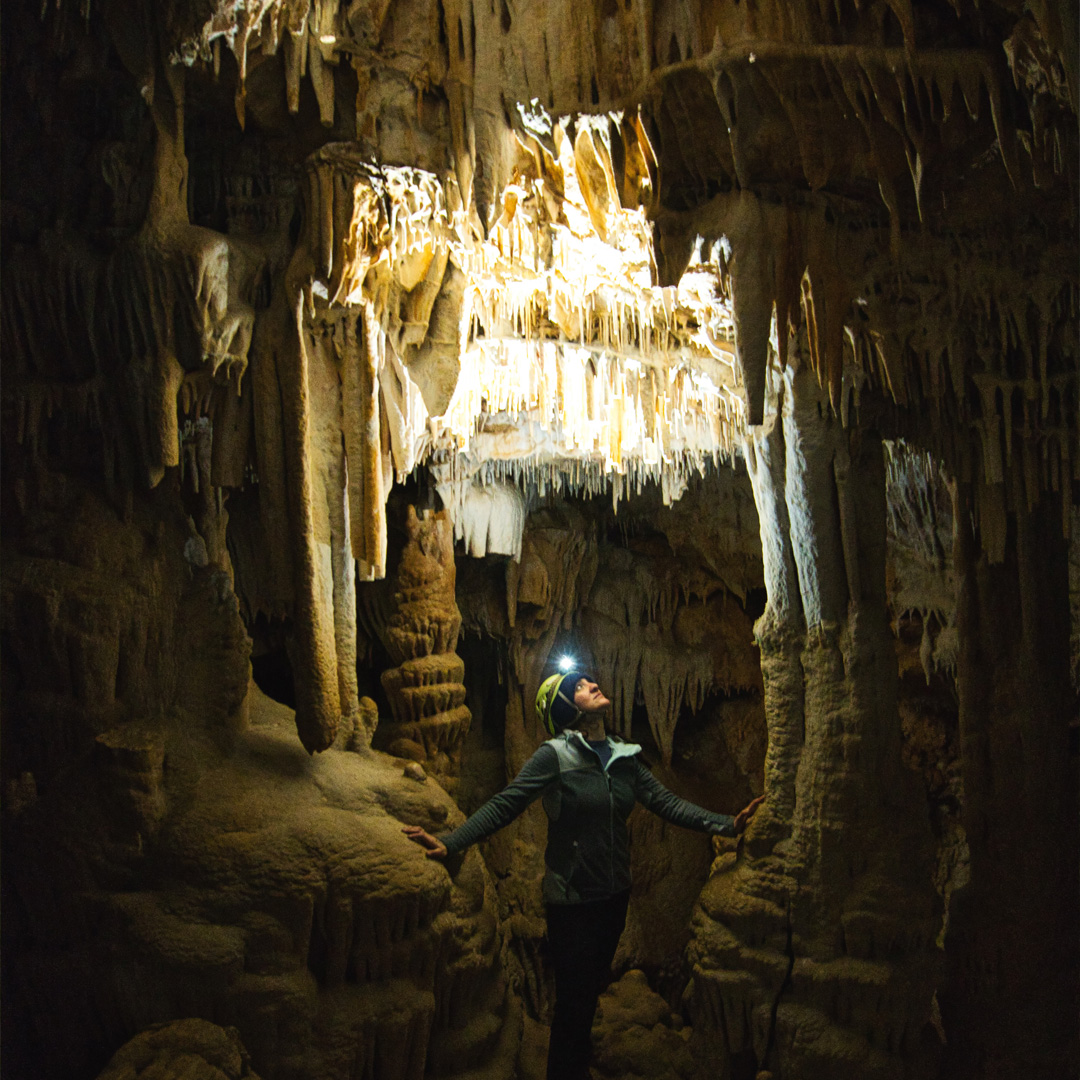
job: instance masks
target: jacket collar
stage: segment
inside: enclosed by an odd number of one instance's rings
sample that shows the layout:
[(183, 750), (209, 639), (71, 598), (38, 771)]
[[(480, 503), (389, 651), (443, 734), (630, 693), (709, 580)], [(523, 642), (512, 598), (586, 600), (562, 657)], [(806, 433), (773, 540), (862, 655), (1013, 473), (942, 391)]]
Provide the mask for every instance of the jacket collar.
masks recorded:
[[(633, 756), (639, 753), (642, 749), (640, 745), (623, 741), (619, 736), (609, 733), (607, 737), (612, 747), (612, 754), (608, 765), (620, 758)], [(584, 735), (576, 729), (567, 729), (558, 736), (568, 743), (573, 743), (582, 749), (591, 751)]]

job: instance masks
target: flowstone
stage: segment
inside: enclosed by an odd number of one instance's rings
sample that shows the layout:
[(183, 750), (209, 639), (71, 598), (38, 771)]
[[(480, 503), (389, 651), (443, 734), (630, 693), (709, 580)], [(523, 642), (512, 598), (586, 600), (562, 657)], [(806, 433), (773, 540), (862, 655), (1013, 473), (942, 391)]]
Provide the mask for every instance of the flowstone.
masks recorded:
[[(437, 783), (408, 776), (396, 761), (378, 753), (331, 750), (312, 759), (295, 740), (292, 711), (249, 689), (250, 726), (235, 735), (227, 751), (190, 731), (165, 734), (167, 814), (138, 866), (137, 888), (124, 888), (105, 873), (109, 851), (89, 820), (66, 820), (47, 802), (24, 815), (16, 848), (38, 844), (43, 835), (64, 835), (85, 860), (77, 880), (71, 855), (56, 870), (81, 887), (52, 901), (89, 928), (66, 946), (16, 958), (17, 977), (31, 999), (43, 994), (62, 1001), (70, 1023), (106, 1045), (177, 1017), (207, 1016), (236, 1029), (258, 1074), (264, 1078), (416, 1080), (423, 1076), (453, 1076), (483, 1065), (492, 1076), (510, 1077), (521, 1023), (502, 977), (492, 890), (478, 855), (470, 856), (454, 880), (401, 834), (403, 822), (438, 829), (461, 815)], [(61, 1039), (44, 1055), (43, 1068), (54, 1067), (70, 1050)], [(60, 962), (67, 968), (62, 984), (56, 982)], [(46, 914), (39, 905), (30, 922)]]
[(259, 1080), (257, 1074), (251, 1071), (247, 1054), (235, 1029), (224, 1029), (206, 1020), (188, 1019), (153, 1026), (133, 1038), (114, 1054), (108, 1065), (98, 1076), (98, 1080), (137, 1080), (154, 1076), (182, 1076), (187, 1080)]

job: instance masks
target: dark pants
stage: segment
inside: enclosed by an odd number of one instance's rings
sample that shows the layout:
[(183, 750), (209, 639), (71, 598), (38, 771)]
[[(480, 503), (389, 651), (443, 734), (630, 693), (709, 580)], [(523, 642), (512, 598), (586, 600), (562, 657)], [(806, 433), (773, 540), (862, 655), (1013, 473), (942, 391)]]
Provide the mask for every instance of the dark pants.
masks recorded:
[(588, 1080), (592, 1024), (599, 996), (610, 980), (610, 968), (626, 918), (629, 890), (604, 900), (578, 904), (550, 905), (546, 908), (549, 953), (555, 977), (555, 1001), (548, 1052), (547, 1080)]

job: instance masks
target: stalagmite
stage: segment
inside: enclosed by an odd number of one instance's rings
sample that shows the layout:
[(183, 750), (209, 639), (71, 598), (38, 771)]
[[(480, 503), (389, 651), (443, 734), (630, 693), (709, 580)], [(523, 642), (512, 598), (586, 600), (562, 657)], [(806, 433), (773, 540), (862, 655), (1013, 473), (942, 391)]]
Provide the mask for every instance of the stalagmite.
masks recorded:
[(461, 746), (471, 722), (471, 713), (465, 705), (464, 666), (455, 652), (461, 619), (454, 596), (455, 576), (452, 524), (446, 512), (423, 511), (420, 516), (410, 504), (405, 525), (408, 537), (393, 582), (389, 614), (378, 630), (397, 666), (383, 673), (382, 682), (391, 704), (392, 719), (377, 728), (374, 745), (401, 756), (419, 755), (435, 773), (452, 778), (460, 766)]

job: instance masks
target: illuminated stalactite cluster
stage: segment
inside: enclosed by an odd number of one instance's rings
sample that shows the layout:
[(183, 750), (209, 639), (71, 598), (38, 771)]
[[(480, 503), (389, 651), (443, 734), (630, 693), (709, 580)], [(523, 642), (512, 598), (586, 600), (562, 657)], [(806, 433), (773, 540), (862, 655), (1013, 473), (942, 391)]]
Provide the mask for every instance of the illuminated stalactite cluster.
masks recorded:
[[(692, 274), (676, 287), (656, 288), (651, 233), (639, 200), (648, 193), (649, 177), (633, 125), (621, 115), (554, 119), (536, 103), (517, 112), (512, 176), (501, 194), (501, 210), (483, 241), (465, 245), (459, 256), (468, 284), (461, 321), (468, 330), (460, 388), (447, 413), (447, 424), (460, 438), (480, 413), (524, 414), (555, 431), (554, 445), (541, 451), (570, 458), (599, 458), (611, 472), (621, 473), (637, 459), (657, 477), (680, 462), (731, 456), (742, 422), (742, 401), (737, 389), (730, 313), (716, 292), (715, 252), (698, 250)], [(616, 166), (613, 154), (629, 155), (625, 140), (630, 138), (641, 167)], [(631, 205), (623, 206), (620, 182)]]

